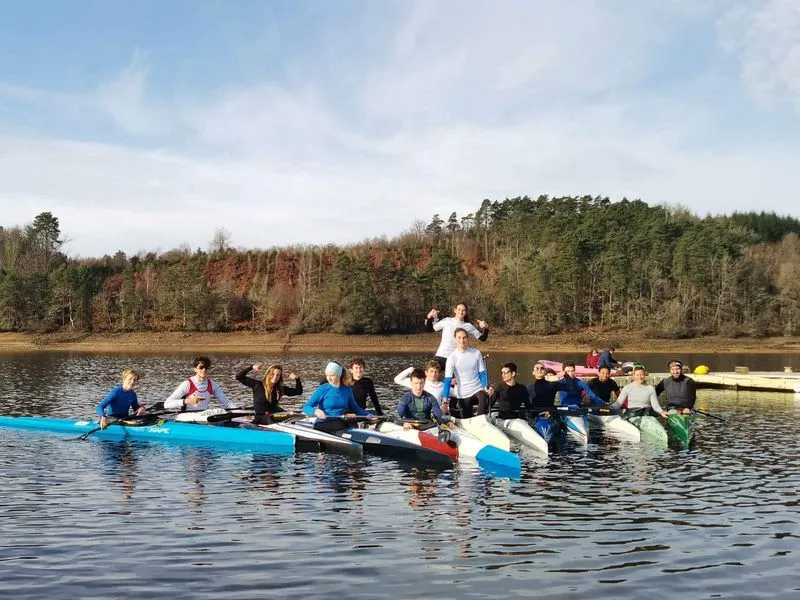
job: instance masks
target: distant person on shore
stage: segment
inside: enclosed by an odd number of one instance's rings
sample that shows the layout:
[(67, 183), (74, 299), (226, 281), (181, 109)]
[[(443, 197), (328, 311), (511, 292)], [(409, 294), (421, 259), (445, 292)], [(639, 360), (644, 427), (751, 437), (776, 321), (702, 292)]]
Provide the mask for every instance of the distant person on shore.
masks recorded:
[(443, 397), (448, 398), (450, 393), (453, 377), (457, 383), (456, 393), (461, 414), (461, 418), (471, 418), (473, 414), (473, 406), (477, 406), (477, 415), (485, 415), (489, 407), (489, 383), (483, 356), (479, 350), (469, 347), (469, 340), (467, 331), (460, 327), (455, 329), (454, 335), (456, 348), (446, 360)]
[(622, 388), (620, 395), (612, 405), (613, 409), (625, 408), (627, 412), (651, 412), (654, 414), (665, 418), (666, 414), (658, 401), (654, 386), (645, 383), (646, 371), (642, 365), (635, 365), (633, 372), (634, 381), (628, 384)]
[(362, 409), (366, 409), (367, 398), (370, 399), (374, 407), (376, 415), (383, 415), (383, 411), (378, 399), (373, 380), (365, 375), (365, 362), (363, 358), (357, 357), (350, 360), (350, 366), (353, 382), (352, 386), (353, 390), (353, 394), (356, 402)]
[(612, 403), (612, 395), (614, 400), (620, 395), (620, 389), (616, 381), (610, 378), (610, 372), (609, 368), (604, 366), (598, 370), (598, 376), (590, 380), (588, 383), (589, 388), (606, 403)]
[(616, 350), (614, 347), (609, 347), (602, 352), (598, 360), (597, 368), (606, 367), (611, 371), (615, 370), (619, 366), (619, 362), (614, 358), (614, 354)]
[(586, 357), (585, 362), (585, 367), (593, 369), (597, 369), (600, 357), (600, 354), (597, 349), (593, 348), (590, 352)]
[(595, 404), (604, 404), (603, 400), (593, 392), (585, 382), (575, 376), (576, 370), (575, 362), (568, 361), (563, 363), (564, 375), (561, 380), (556, 382), (559, 395), (559, 402), (560, 406), (565, 406), (578, 407), (582, 405), (584, 394)]
[(252, 389), (254, 412), (254, 423), (262, 423), (266, 424), (270, 423), (269, 414), (283, 412), (279, 404), (283, 396), (295, 396), (303, 393), (302, 382), (295, 371), (290, 371), (288, 375), (289, 385), (284, 385), (283, 370), (280, 364), (272, 364), (267, 367), (261, 381), (248, 376), (250, 372), (258, 373), (261, 369), (262, 364), (256, 363), (243, 369), (235, 376), (238, 382)]
[(343, 418), (350, 413), (361, 416), (372, 415), (357, 404), (353, 395), (350, 376), (340, 363), (332, 361), (327, 364), (325, 371), (326, 382), (319, 386), (301, 409), (304, 414), (318, 418), (313, 427), (318, 430), (333, 433), (351, 427)]
[(670, 377), (666, 378), (659, 382), (655, 388), (656, 395), (660, 397), (661, 393), (665, 393), (667, 408), (679, 411), (683, 414), (687, 414), (691, 413), (696, 401), (696, 384), (694, 380), (686, 376), (683, 372), (683, 362), (674, 360), (668, 363), (670, 373)]
[(208, 409), (211, 399), (215, 398), (227, 410), (239, 408), (232, 400), (228, 398), (216, 382), (212, 381), (208, 374), (211, 364), (210, 358), (203, 356), (196, 356), (193, 360), (193, 368), (194, 374), (178, 386), (164, 402), (164, 409), (169, 410), (179, 410), (183, 412), (196, 412)]
[(145, 406), (138, 403), (137, 396), (134, 390), (140, 376), (136, 370), (127, 367), (122, 373), (122, 384), (112, 388), (101, 402), (96, 406), (96, 412), (99, 417), (99, 424), (102, 430), (108, 426), (108, 417), (119, 418), (124, 418), (129, 416), (131, 410), (134, 410), (137, 416), (144, 414), (146, 410)]
[(470, 321), (467, 304), (459, 301), (453, 308), (453, 316), (439, 319), (439, 310), (431, 309), (426, 317), (426, 327), (428, 331), (442, 331), (441, 341), (435, 356), (443, 371), (445, 367), (446, 360), (455, 349), (455, 331), (459, 327), (480, 341), (488, 340), (489, 329), (488, 324), (484, 321), (478, 319), (476, 328)]

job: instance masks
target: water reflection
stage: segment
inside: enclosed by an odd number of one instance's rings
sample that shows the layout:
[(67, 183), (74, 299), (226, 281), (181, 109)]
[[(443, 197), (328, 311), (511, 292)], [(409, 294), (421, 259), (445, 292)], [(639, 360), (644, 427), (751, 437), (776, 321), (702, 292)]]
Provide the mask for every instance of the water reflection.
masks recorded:
[[(138, 455), (142, 448), (128, 441), (110, 441), (99, 445), (105, 467), (103, 477), (117, 484), (121, 488), (120, 499), (123, 503), (128, 503), (133, 496), (138, 478)], [(132, 514), (129, 510), (118, 510), (116, 514)]]

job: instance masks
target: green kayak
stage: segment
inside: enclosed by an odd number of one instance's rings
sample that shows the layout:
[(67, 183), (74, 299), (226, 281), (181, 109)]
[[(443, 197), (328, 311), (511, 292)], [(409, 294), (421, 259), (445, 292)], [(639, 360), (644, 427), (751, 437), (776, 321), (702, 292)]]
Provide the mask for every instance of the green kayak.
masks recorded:
[(666, 448), (668, 445), (668, 436), (666, 431), (657, 418), (649, 415), (635, 415), (628, 418), (628, 421), (640, 430), (642, 441)]
[(694, 423), (696, 419), (696, 414), (692, 413), (687, 415), (679, 414), (672, 414), (668, 415), (666, 428), (668, 436), (670, 442), (682, 448), (688, 448), (692, 440), (694, 433)]

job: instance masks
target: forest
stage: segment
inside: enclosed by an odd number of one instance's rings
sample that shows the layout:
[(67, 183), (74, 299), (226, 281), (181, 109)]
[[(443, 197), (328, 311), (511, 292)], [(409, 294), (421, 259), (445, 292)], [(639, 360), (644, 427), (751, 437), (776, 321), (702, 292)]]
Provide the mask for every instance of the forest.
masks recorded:
[(730, 337), (800, 334), (800, 221), (792, 217), (755, 212), (699, 218), (688, 209), (625, 199), (615, 202), (603, 197), (521, 197), (483, 201), (474, 213), (415, 221), (407, 231), (393, 239), (372, 239), (344, 247), (311, 245), (265, 249), (233, 249), (229, 232), (220, 228), (205, 249), (180, 248), (128, 256), (121, 251), (98, 258), (68, 258), (57, 215), (43, 211), (28, 225), (0, 227), (0, 330), (42, 332), (65, 330), (113, 332), (183, 330), (191, 331), (284, 330), (288, 332), (397, 333), (423, 330), (425, 313), (433, 306), (447, 312), (455, 301), (466, 301), (473, 316), (506, 333), (549, 334), (588, 329), (636, 331), (651, 337), (676, 338), (715, 335)]

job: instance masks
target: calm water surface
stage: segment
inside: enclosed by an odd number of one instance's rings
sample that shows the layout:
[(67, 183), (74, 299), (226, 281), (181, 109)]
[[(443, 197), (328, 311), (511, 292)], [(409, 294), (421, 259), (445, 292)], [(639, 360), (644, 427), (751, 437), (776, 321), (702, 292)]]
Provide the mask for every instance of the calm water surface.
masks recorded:
[[(433, 471), (371, 457), (357, 463), (340, 456), (305, 453), (287, 456), (219, 451), (201, 447), (88, 440), (79, 443), (55, 435), (0, 429), (0, 598), (137, 598), (260, 597), (303, 598), (621, 598), (799, 598), (800, 466), (796, 431), (800, 425), (800, 400), (793, 395), (703, 390), (698, 406), (728, 421), (699, 420), (696, 447), (689, 451), (664, 451), (593, 436), (587, 449), (569, 445), (546, 461), (524, 452), (521, 480), (496, 479), (465, 463), (453, 470)], [(85, 416), (116, 381), (122, 366), (130, 363), (146, 371), (137, 391), (145, 402), (161, 401), (189, 372), (187, 355), (137, 356), (36, 353), (0, 356), (0, 413)], [(390, 383), (395, 373), (423, 356), (369, 356), (367, 369), (386, 404), (393, 407), (399, 391)], [(254, 357), (215, 356), (211, 374), (230, 396), (245, 402), (249, 393), (231, 375)], [(327, 356), (284, 358), (284, 365), (299, 369), (308, 383), (318, 381)], [(496, 356), (495, 364), (516, 356)]]

